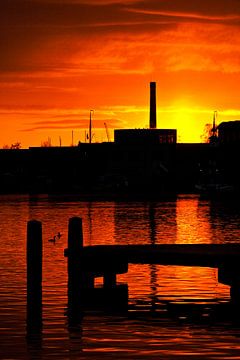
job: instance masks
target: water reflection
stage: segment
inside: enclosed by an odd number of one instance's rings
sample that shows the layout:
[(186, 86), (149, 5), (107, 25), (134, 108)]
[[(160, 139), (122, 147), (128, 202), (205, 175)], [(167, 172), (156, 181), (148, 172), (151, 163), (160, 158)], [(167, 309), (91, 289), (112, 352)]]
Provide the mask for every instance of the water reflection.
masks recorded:
[[(151, 311), (155, 311), (156, 307), (157, 297), (157, 280), (158, 282), (157, 275), (157, 266), (153, 264), (151, 264), (150, 266), (149, 264), (150, 276), (150, 287)], [(154, 245), (155, 244), (156, 244), (157, 237), (157, 233), (156, 224), (157, 226), (156, 217), (156, 203), (150, 203), (149, 206), (149, 234), (150, 244)]]
[(27, 349), (28, 357), (31, 359), (37, 359), (41, 360), (42, 358), (43, 347), (42, 334), (38, 334), (32, 335), (34, 334), (28, 334), (27, 337)]
[(116, 244), (127, 244), (172, 243), (176, 243), (176, 202), (167, 202), (163, 203), (155, 202), (149, 202), (143, 203), (139, 202), (135, 203), (115, 203), (114, 212), (114, 218), (115, 240)]
[(235, 204), (231, 204), (228, 202), (214, 202), (210, 201), (208, 204), (209, 208), (209, 221), (213, 235), (216, 239), (216, 242), (220, 232), (222, 234), (220, 242), (224, 243), (235, 242), (239, 242), (239, 236), (240, 224), (239, 220), (240, 216), (240, 208)]
[(156, 222), (156, 203), (150, 203), (149, 206), (149, 236), (150, 242), (152, 245), (156, 244), (157, 235)]
[[(130, 265), (128, 274), (120, 275), (117, 281), (129, 284), (129, 317), (102, 316), (85, 314), (84, 318), (67, 316), (67, 261), (62, 255), (67, 243), (68, 218), (78, 216), (83, 218), (85, 244), (168, 243), (197, 242), (208, 243), (232, 241), (238, 241), (239, 227), (239, 211), (200, 200), (196, 197), (181, 197), (176, 202), (154, 203), (96, 202), (84, 203), (72, 200), (68, 202), (57, 199), (51, 201), (46, 197), (34, 199), (27, 197), (12, 196), (0, 198), (1, 247), (5, 250), (0, 253), (1, 273), (0, 285), (1, 299), (0, 315), (1, 339), (0, 357), (13, 359), (40, 358), (46, 359), (53, 357), (60, 359), (73, 358), (102, 358), (108, 354), (121, 358), (175, 358), (201, 355), (209, 359), (215, 359), (219, 356), (231, 359), (239, 355), (239, 330), (237, 320), (237, 313), (229, 303), (229, 287), (217, 283), (217, 271), (213, 269), (151, 265)], [(38, 337), (28, 337), (28, 352), (25, 343), (26, 327), (26, 222), (34, 218), (43, 222), (43, 330)], [(64, 235), (53, 244), (47, 240), (59, 232)]]
[(150, 295), (149, 295), (151, 300), (150, 301), (151, 307), (151, 311), (155, 311), (156, 310), (156, 306), (158, 298), (157, 295), (158, 293), (157, 288), (158, 290), (158, 285), (157, 283), (158, 281), (157, 266), (153, 264), (154, 265), (149, 265), (150, 271)]
[(212, 243), (215, 241), (212, 237), (211, 229), (209, 221), (209, 204), (202, 202), (195, 196), (189, 197), (180, 197), (177, 202), (177, 243)]

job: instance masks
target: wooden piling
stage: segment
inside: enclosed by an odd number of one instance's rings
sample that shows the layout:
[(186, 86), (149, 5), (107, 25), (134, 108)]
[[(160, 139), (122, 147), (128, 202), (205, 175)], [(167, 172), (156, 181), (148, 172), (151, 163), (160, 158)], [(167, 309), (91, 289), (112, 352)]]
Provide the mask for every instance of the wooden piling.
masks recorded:
[(68, 248), (70, 252), (79, 252), (83, 246), (83, 238), (82, 223), (82, 219), (78, 217), (73, 217), (69, 219), (68, 232)]
[(218, 281), (223, 284), (230, 286), (230, 294), (231, 302), (234, 304), (238, 304), (239, 306), (240, 300), (240, 271), (239, 267), (237, 263), (232, 262), (231, 264), (225, 264), (221, 266), (218, 270)]
[[(111, 248), (104, 251), (98, 250), (98, 246), (90, 247), (83, 246), (82, 220), (79, 218), (71, 218), (69, 221), (68, 248), (64, 250), (64, 254), (68, 259), (68, 314), (69, 324), (76, 324), (77, 319), (81, 320), (81, 313), (86, 309), (93, 309), (93, 308), (105, 310), (117, 309), (119, 312), (124, 306), (124, 311), (128, 302), (128, 291), (126, 286), (117, 286), (117, 274), (127, 273), (128, 269), (128, 262), (126, 257), (119, 255), (115, 250), (113, 254)], [(94, 279), (97, 277), (103, 277), (104, 282), (102, 287), (94, 287)]]
[(68, 233), (68, 305), (70, 316), (76, 316), (80, 309), (83, 284), (83, 272), (81, 268), (81, 263), (80, 258), (83, 247), (83, 238), (82, 223), (82, 219), (77, 217), (69, 218)]
[(233, 304), (237, 304), (239, 307), (240, 301), (240, 283), (238, 282), (239, 283), (233, 284), (231, 285), (230, 290), (230, 295), (231, 301)]
[(42, 323), (42, 225), (40, 221), (32, 220), (27, 223), (27, 333), (37, 333), (41, 331)]
[(110, 272), (112, 273), (108, 272), (110, 273), (105, 273), (104, 276), (104, 288), (114, 288), (116, 285), (116, 273)]
[(75, 284), (75, 282), (79, 281), (80, 273), (81, 273), (80, 262), (80, 258), (83, 247), (83, 238), (82, 223), (82, 219), (77, 217), (74, 217), (69, 219), (68, 231), (68, 278), (71, 286), (71, 283)]

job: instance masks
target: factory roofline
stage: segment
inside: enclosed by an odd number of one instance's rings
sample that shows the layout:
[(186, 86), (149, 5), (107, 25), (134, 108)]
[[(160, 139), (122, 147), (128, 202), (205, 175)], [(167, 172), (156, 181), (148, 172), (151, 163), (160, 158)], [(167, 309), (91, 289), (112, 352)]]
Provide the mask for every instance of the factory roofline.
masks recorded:
[(217, 128), (219, 129), (228, 128), (233, 128), (240, 127), (240, 120), (235, 120), (233, 121), (228, 121), (220, 123)]

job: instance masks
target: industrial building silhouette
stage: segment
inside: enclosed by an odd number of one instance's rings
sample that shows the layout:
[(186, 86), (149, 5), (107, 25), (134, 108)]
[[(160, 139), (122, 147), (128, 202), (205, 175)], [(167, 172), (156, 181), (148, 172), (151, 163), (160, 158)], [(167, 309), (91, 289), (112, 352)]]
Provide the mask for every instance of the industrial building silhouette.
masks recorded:
[(193, 192), (198, 175), (199, 165), (207, 167), (209, 162), (215, 161), (218, 167), (222, 171), (227, 182), (235, 187), (239, 194), (240, 174), (238, 156), (240, 145), (240, 121), (223, 122), (216, 129), (217, 137), (213, 143), (189, 144), (177, 143), (177, 129), (158, 129), (156, 112), (156, 82), (150, 82), (150, 113), (148, 129), (119, 129), (114, 131), (114, 142), (100, 143), (81, 143), (75, 147), (31, 147), (27, 149), (0, 149), (0, 193), (7, 193), (74, 193), (95, 197), (122, 196), (139, 198), (144, 196), (154, 198), (168, 196), (183, 192)]

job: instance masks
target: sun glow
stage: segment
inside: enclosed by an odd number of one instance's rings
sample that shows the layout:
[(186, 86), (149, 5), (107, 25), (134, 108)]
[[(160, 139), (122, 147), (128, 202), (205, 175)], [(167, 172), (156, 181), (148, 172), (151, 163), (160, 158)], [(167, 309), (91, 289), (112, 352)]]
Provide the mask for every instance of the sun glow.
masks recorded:
[(84, 132), (88, 127), (88, 109), (95, 109), (94, 122), (95, 135), (94, 141), (106, 140), (104, 122), (106, 122), (113, 138), (113, 129), (126, 128), (147, 128), (149, 124), (149, 96), (148, 89), (150, 81), (157, 81), (157, 102), (158, 108), (157, 127), (165, 129), (177, 129), (179, 142), (200, 142), (205, 124), (211, 123), (213, 110), (221, 112), (221, 121), (237, 120), (240, 113), (238, 84), (240, 80), (239, 45), (239, 8), (234, 1), (225, 6), (216, 7), (217, 4), (169, 2), (108, 0), (99, 2), (95, 1), (45, 1), (32, 1), (31, 7), (23, 7), (20, 1), (16, 1), (11, 6), (3, 5), (1, 34), (3, 47), (0, 60), (0, 147), (7, 143), (22, 142), (22, 147), (39, 146), (42, 140), (51, 137), (54, 143), (58, 143), (59, 136), (67, 146), (71, 141), (71, 131), (78, 133), (75, 138), (84, 139)]
[(211, 118), (212, 110), (199, 108), (187, 102), (179, 101), (174, 103), (171, 107), (165, 109), (161, 109), (159, 113), (160, 120), (159, 121), (159, 126), (161, 129), (161, 123), (164, 128), (173, 128), (177, 129), (178, 137), (178, 142), (201, 142), (201, 135), (203, 131), (204, 125), (207, 122), (211, 122)]

